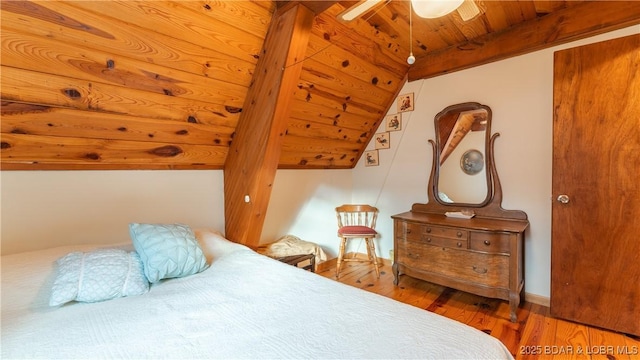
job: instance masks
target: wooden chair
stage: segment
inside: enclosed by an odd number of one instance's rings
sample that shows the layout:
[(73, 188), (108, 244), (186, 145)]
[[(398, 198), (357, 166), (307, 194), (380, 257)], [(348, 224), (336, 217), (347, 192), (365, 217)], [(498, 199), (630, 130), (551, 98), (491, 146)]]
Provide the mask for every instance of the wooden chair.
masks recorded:
[[(336, 268), (336, 278), (339, 278), (342, 261), (358, 261), (371, 262), (374, 266), (378, 279), (380, 275), (377, 258), (375, 250), (374, 239), (378, 234), (375, 229), (376, 221), (378, 213), (378, 209), (369, 205), (354, 205), (346, 204), (336, 208), (336, 214), (338, 222), (338, 236), (341, 240)], [(367, 250), (368, 259), (362, 259), (355, 256), (351, 258), (344, 258), (345, 249), (347, 241), (351, 239), (359, 239), (365, 239)]]

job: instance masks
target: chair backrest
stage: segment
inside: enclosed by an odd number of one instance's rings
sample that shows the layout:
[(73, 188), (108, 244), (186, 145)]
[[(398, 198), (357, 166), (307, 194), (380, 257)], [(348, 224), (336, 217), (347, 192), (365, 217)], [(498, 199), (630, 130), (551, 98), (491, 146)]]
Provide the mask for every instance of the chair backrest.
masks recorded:
[(361, 205), (345, 204), (335, 208), (338, 222), (338, 228), (342, 228), (344, 226), (366, 226), (375, 229), (378, 212), (378, 208), (368, 205)]

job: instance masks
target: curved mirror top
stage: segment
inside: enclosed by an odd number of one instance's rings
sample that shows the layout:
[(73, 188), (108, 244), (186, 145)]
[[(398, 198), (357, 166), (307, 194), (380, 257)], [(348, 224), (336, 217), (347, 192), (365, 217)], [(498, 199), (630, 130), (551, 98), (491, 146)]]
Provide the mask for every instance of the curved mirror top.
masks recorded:
[(438, 114), (435, 118), (437, 159), (438, 160), (435, 185), (436, 199), (443, 204), (461, 204), (482, 206), (490, 199), (489, 172), (486, 165), (487, 151), (490, 130), (491, 112), (488, 107), (475, 103), (467, 103), (448, 107)]

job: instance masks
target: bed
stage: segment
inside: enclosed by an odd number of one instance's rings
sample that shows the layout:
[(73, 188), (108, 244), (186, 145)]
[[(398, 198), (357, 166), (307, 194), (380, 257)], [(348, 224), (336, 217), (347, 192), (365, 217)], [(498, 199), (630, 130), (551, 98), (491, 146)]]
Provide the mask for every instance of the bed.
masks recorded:
[[(151, 284), (148, 291), (142, 295), (121, 297), (99, 302), (71, 302), (58, 306), (49, 306), (51, 291), (59, 264), (55, 261), (72, 252), (94, 250), (97, 246), (61, 247), (1, 257), (2, 275), (1, 359), (31, 358), (64, 359), (80, 358), (227, 359), (318, 359), (374, 358), (467, 359), (512, 359), (511, 354), (500, 341), (478, 330), (433, 313), (333, 281), (316, 274), (293, 267), (259, 254), (244, 246), (229, 241), (215, 231), (199, 230), (194, 232), (199, 245), (206, 256), (207, 266), (203, 271), (188, 276), (162, 280)], [(130, 243), (111, 246), (133, 251)]]

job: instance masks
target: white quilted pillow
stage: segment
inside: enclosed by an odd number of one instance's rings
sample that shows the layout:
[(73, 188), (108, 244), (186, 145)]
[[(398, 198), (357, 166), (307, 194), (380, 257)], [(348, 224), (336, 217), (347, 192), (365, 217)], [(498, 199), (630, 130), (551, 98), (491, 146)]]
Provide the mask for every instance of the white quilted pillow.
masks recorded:
[(167, 278), (177, 278), (195, 274), (205, 270), (208, 266), (203, 252), (192, 230), (188, 225), (178, 224), (147, 224), (133, 223), (129, 225), (130, 234), (134, 247), (140, 256), (144, 266), (144, 272), (149, 282), (154, 283)]
[(91, 252), (72, 252), (57, 260), (58, 270), (52, 289), (49, 306), (57, 306), (71, 301), (88, 302), (96, 302), (121, 297), (145, 294), (149, 289), (149, 284), (143, 272), (142, 263), (137, 253), (118, 249), (99, 249)]

